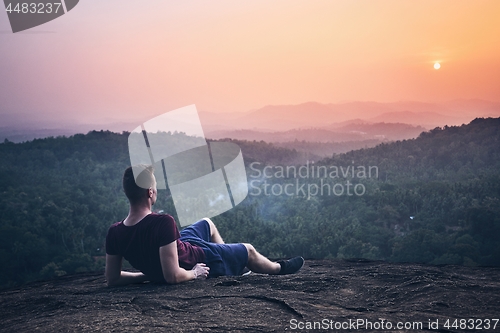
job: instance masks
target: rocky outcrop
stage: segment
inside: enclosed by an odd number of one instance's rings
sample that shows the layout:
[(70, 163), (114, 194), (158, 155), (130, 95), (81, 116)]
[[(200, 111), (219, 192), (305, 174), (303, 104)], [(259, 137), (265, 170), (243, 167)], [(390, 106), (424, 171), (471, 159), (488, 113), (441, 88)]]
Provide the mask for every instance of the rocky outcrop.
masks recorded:
[[(483, 268), (452, 266), (429, 266), (417, 264), (403, 264), (358, 260), (307, 260), (305, 266), (298, 274), (287, 276), (269, 276), (252, 273), (248, 276), (219, 278), (193, 281), (177, 285), (162, 285), (149, 283), (122, 287), (108, 288), (102, 273), (94, 273), (66, 276), (52, 280), (32, 283), (21, 287), (0, 291), (0, 316), (2, 332), (244, 332), (322, 331), (362, 332), (375, 331), (380, 332), (411, 331), (408, 327), (397, 330), (396, 324), (417, 325), (423, 323), (419, 331), (450, 332), (500, 332), (500, 323), (486, 331), (486, 320), (500, 317), (500, 268)], [(459, 320), (453, 328), (454, 319), (475, 319), (473, 330), (461, 329)], [(477, 325), (482, 320), (482, 331)], [(429, 320), (434, 327), (429, 328)]]

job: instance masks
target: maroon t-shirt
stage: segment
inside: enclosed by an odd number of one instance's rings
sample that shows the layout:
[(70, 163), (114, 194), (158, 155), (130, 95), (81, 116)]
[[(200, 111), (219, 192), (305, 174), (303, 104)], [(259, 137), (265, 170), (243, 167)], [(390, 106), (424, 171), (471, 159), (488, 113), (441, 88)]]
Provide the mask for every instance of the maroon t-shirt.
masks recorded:
[(106, 238), (106, 253), (110, 255), (122, 255), (135, 268), (146, 274), (150, 280), (157, 281), (164, 281), (159, 255), (159, 247), (166, 245), (174, 241), (177, 242), (179, 265), (186, 269), (191, 269), (197, 262), (204, 262), (205, 256), (203, 249), (199, 247), (180, 240), (180, 235), (175, 222), (172, 216), (168, 215), (149, 214), (133, 226), (125, 226), (122, 221), (113, 224), (109, 229)]

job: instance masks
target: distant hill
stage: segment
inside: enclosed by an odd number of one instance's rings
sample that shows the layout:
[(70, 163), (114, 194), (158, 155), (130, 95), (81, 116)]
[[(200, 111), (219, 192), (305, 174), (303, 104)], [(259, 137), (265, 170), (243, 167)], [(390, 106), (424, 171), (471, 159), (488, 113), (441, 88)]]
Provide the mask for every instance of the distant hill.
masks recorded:
[[(244, 112), (221, 113), (199, 110), (199, 115), (205, 134), (213, 138), (228, 137), (227, 133), (236, 135), (230, 138), (258, 140), (255, 136), (245, 136), (240, 133), (231, 133), (240, 130), (247, 130), (259, 132), (284, 132), (292, 130), (305, 130), (316, 128), (331, 130), (351, 124), (372, 123), (403, 123), (414, 126), (418, 126), (429, 129), (439, 126), (448, 126), (465, 124), (478, 117), (500, 117), (500, 103), (475, 99), (473, 100), (457, 100), (439, 103), (428, 103), (409, 101), (402, 101), (389, 103), (371, 102), (349, 102), (324, 104), (315, 102), (310, 102), (293, 105), (268, 105), (261, 108)], [(114, 132), (131, 131), (140, 123), (144, 121), (144, 115), (140, 115), (135, 119), (100, 119), (98, 124), (81, 123), (62, 115), (50, 114), (25, 113), (27, 114), (0, 114), (0, 142), (6, 138), (14, 142), (19, 142), (51, 136), (70, 135), (80, 133), (85, 133), (92, 130), (109, 130)], [(302, 138), (291, 138), (295, 140), (318, 141), (309, 137), (305, 138), (302, 132)], [(347, 137), (345, 140), (360, 140)]]
[[(9, 114), (5, 115), (0, 115), (0, 143), (7, 139), (12, 142), (24, 142), (42, 138), (64, 136), (68, 136), (100, 130), (107, 130), (119, 133), (133, 130), (137, 125), (137, 123), (131, 122), (121, 122), (111, 121), (101, 124), (95, 124), (71, 122), (67, 120), (61, 119), (53, 121), (49, 118), (45, 119), (24, 114)], [(52, 117), (57, 118), (54, 114)]]
[(500, 118), (478, 118), (466, 125), (438, 128), (422, 133), (415, 139), (400, 142), (384, 143), (369, 149), (356, 150), (335, 156), (331, 159), (326, 159), (323, 163), (338, 163), (342, 160), (345, 162), (353, 160), (360, 163), (370, 163), (376, 165), (384, 165), (385, 172), (390, 173), (388, 177), (403, 178), (409, 175), (413, 177), (423, 177), (423, 179), (448, 179), (459, 180), (465, 177), (478, 177), (486, 172), (495, 172), (500, 169)]
[(317, 126), (324, 121), (332, 122), (348, 120), (350, 118), (347, 114), (335, 107), (329, 104), (322, 104), (314, 102), (309, 102), (297, 105), (277, 105), (275, 106), (269, 105), (247, 114), (237, 120), (239, 126), (246, 126), (243, 128), (253, 128), (273, 130), (279, 130), (279, 131)]
[(217, 139), (232, 138), (241, 140), (275, 142), (303, 141), (316, 142), (338, 142), (360, 140), (365, 140), (370, 138), (364, 137), (362, 133), (348, 132), (335, 132), (330, 130), (318, 128), (312, 128), (310, 129), (297, 129), (280, 132), (264, 132), (252, 130), (220, 131), (208, 133), (207, 136), (212, 139)]
[(398, 123), (370, 123), (362, 121), (349, 121), (341, 124), (332, 124), (322, 128), (298, 129), (280, 132), (265, 132), (252, 130), (218, 131), (207, 133), (207, 136), (212, 139), (221, 139), (230, 138), (239, 140), (262, 141), (273, 143), (278, 146), (294, 149), (303, 152), (313, 153), (319, 156), (331, 156), (332, 154), (341, 153), (356, 149), (373, 147), (382, 142), (410, 139), (416, 137), (426, 129), (420, 126), (415, 126)]
[(321, 142), (299, 141), (275, 142), (274, 141), (273, 146), (285, 148), (291, 150), (295, 150), (301, 153), (302, 159), (302, 163), (306, 163), (307, 160), (314, 161), (337, 154), (345, 153), (354, 150), (375, 147), (382, 142), (378, 139), (370, 139), (368, 140), (347, 141), (339, 142)]
[(369, 122), (402, 123), (429, 128), (446, 125), (450, 126), (468, 123), (476, 117), (500, 117), (500, 103), (478, 100), (457, 100), (444, 103), (429, 103), (409, 101), (404, 101), (388, 103), (370, 102), (353, 102), (322, 104), (315, 102), (311, 102), (294, 105), (269, 105), (249, 112), (228, 114), (200, 114), (202, 121), (207, 127), (207, 131), (233, 130), (282, 131), (315, 127), (323, 127), (327, 124), (335, 124), (358, 120)]
[(288, 142), (292, 141), (327, 142), (362, 141), (368, 140), (391, 141), (408, 139), (417, 137), (421, 133), (426, 130), (426, 128), (399, 123), (370, 123), (350, 122), (343, 126), (339, 126), (335, 124), (320, 128), (296, 129), (280, 132), (265, 132), (252, 130), (218, 131), (208, 133), (207, 136), (212, 139), (232, 138), (242, 140), (254, 140), (258, 141), (262, 140), (268, 142)]
[(423, 112), (401, 111), (396, 112), (390, 112), (384, 113), (380, 115), (369, 119), (370, 121), (375, 122), (381, 122), (385, 121), (390, 118), (392, 122), (411, 124), (419, 124), (427, 128), (432, 128), (436, 127), (443, 126), (443, 124), (450, 125), (460, 125), (464, 123), (462, 118), (452, 116), (448, 116), (433, 112)]
[(454, 115), (454, 113), (476, 117), (478, 117), (479, 113), (483, 117), (498, 117), (499, 115), (500, 103), (496, 102), (487, 101), (478, 99), (458, 99), (442, 103), (450, 112), (440, 112), (447, 115)]

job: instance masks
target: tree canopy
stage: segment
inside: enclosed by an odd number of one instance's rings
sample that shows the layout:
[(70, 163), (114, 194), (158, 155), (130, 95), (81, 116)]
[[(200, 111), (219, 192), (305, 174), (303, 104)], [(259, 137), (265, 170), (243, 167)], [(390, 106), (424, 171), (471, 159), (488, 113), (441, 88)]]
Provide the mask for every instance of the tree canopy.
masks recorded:
[[(250, 242), (265, 255), (275, 258), (299, 255), (311, 258), (348, 258), (359, 257), (384, 260), (420, 262), (432, 264), (500, 265), (500, 118), (475, 120), (464, 126), (438, 128), (423, 133), (416, 139), (381, 144), (373, 148), (357, 150), (318, 161), (308, 161), (307, 166), (296, 164), (301, 157), (296, 150), (278, 147), (266, 142), (231, 140), (242, 147), (250, 188), (248, 197), (237, 207), (213, 219), (227, 242)], [(101, 270), (104, 264), (105, 235), (111, 224), (124, 218), (128, 211), (128, 203), (121, 188), (121, 178), (124, 170), (130, 163), (127, 147), (128, 133), (114, 133), (106, 131), (93, 131), (68, 137), (46, 138), (16, 144), (6, 140), (0, 146), (0, 267), (0, 286), (5, 287), (32, 280), (82, 271)], [(302, 177), (292, 173), (280, 175), (266, 169), (267, 174), (255, 175), (266, 166), (288, 168), (306, 167), (309, 171), (338, 168), (337, 177), (317, 176)], [(175, 208), (171, 198), (160, 190), (155, 210), (175, 215)], [(376, 167), (377, 174), (361, 176), (359, 167)], [(345, 191), (339, 196), (340, 183), (345, 190), (351, 183), (351, 196)], [(336, 193), (319, 192), (327, 186), (337, 189)]]

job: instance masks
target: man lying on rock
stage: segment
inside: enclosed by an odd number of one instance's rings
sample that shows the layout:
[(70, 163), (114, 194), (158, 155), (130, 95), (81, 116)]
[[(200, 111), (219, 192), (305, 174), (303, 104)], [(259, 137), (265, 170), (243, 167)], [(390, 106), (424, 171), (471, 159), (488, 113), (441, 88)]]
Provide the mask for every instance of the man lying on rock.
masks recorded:
[[(146, 168), (139, 176), (141, 180), (140, 184), (151, 184), (147, 189), (138, 186), (135, 181), (132, 168), (128, 167), (123, 175), (123, 189), (130, 203), (129, 215), (122, 221), (115, 223), (109, 228), (106, 238), (106, 266), (105, 273), (108, 286), (114, 286), (149, 281), (173, 284), (191, 280), (228, 275), (241, 275), (246, 269), (257, 273), (274, 274), (292, 274), (300, 270), (304, 263), (302, 256), (283, 261), (272, 262), (261, 254), (249, 243), (225, 244), (214, 223), (207, 217), (185, 228), (179, 233), (174, 219), (169, 215), (161, 215), (152, 213), (151, 209), (156, 201), (157, 195), (156, 181), (152, 168)], [(132, 266), (141, 272), (135, 273), (121, 270), (123, 258), (127, 259)]]

